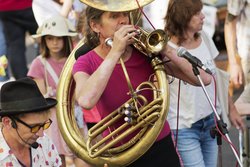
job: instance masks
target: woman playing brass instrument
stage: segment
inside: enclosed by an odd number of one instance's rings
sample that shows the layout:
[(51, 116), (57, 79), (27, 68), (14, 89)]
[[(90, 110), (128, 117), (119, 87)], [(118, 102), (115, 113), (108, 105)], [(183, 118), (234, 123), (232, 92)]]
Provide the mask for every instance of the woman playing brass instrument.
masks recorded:
[[(128, 86), (119, 61), (120, 57), (124, 62), (126, 67), (134, 89), (141, 83), (148, 80), (154, 72), (147, 57), (130, 45), (134, 42), (133, 37), (137, 34), (135, 26), (130, 24), (129, 16), (129, 12), (106, 12), (91, 7), (87, 7), (86, 12), (87, 25), (86, 42), (91, 46), (96, 46), (93, 50), (78, 58), (73, 68), (73, 75), (76, 82), (76, 99), (83, 108), (90, 109), (96, 106), (102, 118), (103, 118), (126, 102), (130, 97)], [(164, 126), (156, 141), (150, 149), (141, 157), (130, 165), (131, 166), (141, 167), (162, 166), (179, 167), (180, 163), (179, 158), (173, 144), (170, 129), (168, 123), (165, 122)], [(172, 73), (174, 76), (182, 79), (193, 85), (197, 85), (200, 83), (193, 74), (191, 65), (181, 58), (178, 57), (175, 50), (171, 50), (166, 46), (161, 52), (163, 57), (170, 60), (168, 66), (173, 71)], [(205, 84), (209, 84), (211, 80), (210, 76), (201, 71), (201, 76)], [(105, 40), (111, 37), (113, 40), (112, 47), (106, 45)], [(152, 99), (152, 95), (146, 91), (142, 92), (147, 98)]]

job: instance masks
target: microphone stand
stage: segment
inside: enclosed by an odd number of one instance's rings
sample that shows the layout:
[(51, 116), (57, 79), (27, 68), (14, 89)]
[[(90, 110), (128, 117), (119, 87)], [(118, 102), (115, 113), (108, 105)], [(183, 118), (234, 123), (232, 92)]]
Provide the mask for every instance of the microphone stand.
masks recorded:
[[(231, 143), (232, 143), (229, 137), (227, 128), (226, 127), (227, 125), (223, 121), (218, 114), (218, 113), (211, 100), (205, 88), (205, 86), (200, 76), (200, 73), (196, 65), (192, 64), (194, 75), (197, 76), (198, 79), (207, 98), (211, 106), (216, 117), (218, 127), (221, 133), (226, 136), (227, 140)], [(241, 162), (239, 157), (237, 153), (231, 144), (230, 145), (230, 146), (240, 166), (241, 167), (243, 167), (242, 162)], [(221, 146), (221, 137), (220, 133), (216, 132), (214, 136), (214, 138), (216, 134), (217, 138), (217, 144), (218, 142)], [(212, 129), (212, 131), (216, 131), (216, 127)]]

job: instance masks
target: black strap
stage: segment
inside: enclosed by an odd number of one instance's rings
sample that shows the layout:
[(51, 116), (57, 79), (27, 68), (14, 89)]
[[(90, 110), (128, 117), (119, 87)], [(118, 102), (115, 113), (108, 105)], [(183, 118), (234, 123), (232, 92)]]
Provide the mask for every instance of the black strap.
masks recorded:
[(94, 47), (89, 45), (90, 44), (84, 43), (83, 45), (76, 50), (75, 54), (75, 58), (76, 60), (81, 56), (87, 53), (93, 49), (94, 49)]

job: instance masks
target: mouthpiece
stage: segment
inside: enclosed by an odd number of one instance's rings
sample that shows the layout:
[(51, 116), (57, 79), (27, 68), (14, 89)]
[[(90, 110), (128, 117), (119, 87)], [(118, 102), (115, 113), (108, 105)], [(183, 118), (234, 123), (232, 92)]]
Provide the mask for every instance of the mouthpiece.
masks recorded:
[(113, 40), (111, 39), (113, 38), (109, 38), (105, 39), (105, 44), (108, 46), (112, 47)]

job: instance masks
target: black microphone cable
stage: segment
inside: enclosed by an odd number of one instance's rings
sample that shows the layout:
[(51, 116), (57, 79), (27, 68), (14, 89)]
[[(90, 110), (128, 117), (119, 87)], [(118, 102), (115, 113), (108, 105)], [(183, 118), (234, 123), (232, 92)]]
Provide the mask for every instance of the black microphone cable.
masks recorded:
[(37, 149), (39, 145), (37, 142), (35, 142), (31, 144), (30, 144), (22, 138), (17, 129), (18, 128), (15, 128), (17, 133), (19, 137), (24, 143), (29, 145), (30, 146), (35, 149)]

